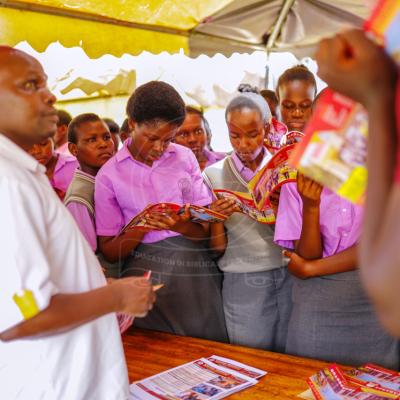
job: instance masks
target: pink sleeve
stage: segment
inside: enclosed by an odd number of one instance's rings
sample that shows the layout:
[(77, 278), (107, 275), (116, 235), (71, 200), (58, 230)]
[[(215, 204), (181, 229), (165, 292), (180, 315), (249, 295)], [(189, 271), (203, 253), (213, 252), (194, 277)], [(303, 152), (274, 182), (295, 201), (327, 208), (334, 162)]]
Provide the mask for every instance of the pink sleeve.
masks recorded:
[[(400, 77), (398, 80), (397, 90), (396, 101), (396, 109), (397, 131), (397, 161), (395, 175), (395, 182), (400, 185)], [(400, 70), (399, 73), (400, 75)]]
[(188, 162), (190, 166), (189, 172), (191, 176), (191, 183), (192, 187), (190, 193), (190, 199), (185, 197), (184, 202), (189, 203), (200, 206), (205, 206), (211, 204), (213, 200), (212, 196), (209, 189), (204, 182), (202, 174), (197, 160), (191, 151), (188, 158)]
[(120, 232), (124, 225), (124, 217), (121, 209), (117, 201), (113, 187), (111, 182), (107, 175), (100, 173), (96, 176), (95, 187), (95, 215), (97, 235), (100, 236), (115, 236)]
[(67, 208), (72, 215), (79, 228), (81, 232), (88, 242), (93, 251), (95, 252), (97, 248), (97, 238), (95, 229), (95, 225), (94, 221), (89, 212), (86, 206), (77, 202), (72, 202), (67, 205)]
[(299, 240), (301, 235), (302, 223), (302, 202), (297, 190), (297, 183), (288, 183), (283, 185), (280, 193), (278, 213), (275, 228), (275, 235), (274, 239), (275, 243), (282, 247), (290, 249), (294, 249), (294, 241)]

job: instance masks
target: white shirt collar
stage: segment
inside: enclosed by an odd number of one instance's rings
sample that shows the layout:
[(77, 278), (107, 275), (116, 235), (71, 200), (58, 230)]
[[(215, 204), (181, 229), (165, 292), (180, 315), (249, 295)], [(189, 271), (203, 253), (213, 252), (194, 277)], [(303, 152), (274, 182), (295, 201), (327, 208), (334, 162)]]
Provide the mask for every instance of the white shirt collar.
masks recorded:
[(46, 168), (42, 165), (25, 151), (4, 135), (0, 133), (0, 156), (8, 159), (15, 163), (17, 163), (22, 167), (32, 172), (45, 173)]

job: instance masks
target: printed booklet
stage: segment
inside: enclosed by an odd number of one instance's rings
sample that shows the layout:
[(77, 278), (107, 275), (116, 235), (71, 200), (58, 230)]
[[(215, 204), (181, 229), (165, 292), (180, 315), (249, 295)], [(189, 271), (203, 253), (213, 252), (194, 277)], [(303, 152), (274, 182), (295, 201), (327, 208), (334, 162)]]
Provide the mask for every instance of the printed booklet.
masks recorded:
[[(128, 230), (135, 229), (139, 230), (148, 227), (147, 223), (146, 216), (155, 213), (160, 213), (171, 212), (179, 215), (185, 212), (185, 207), (175, 203), (160, 203), (158, 204), (150, 205), (141, 212), (131, 219), (131, 221), (121, 230), (120, 234)], [(202, 222), (224, 222), (227, 218), (225, 215), (211, 210), (205, 207), (194, 205), (190, 205), (189, 210), (191, 217), (191, 221), (199, 223)]]

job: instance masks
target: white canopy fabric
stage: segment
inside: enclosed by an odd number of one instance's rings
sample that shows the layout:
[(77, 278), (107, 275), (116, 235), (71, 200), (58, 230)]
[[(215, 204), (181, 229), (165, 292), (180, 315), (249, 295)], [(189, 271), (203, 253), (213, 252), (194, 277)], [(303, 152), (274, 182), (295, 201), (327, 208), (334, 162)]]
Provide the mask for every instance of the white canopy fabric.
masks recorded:
[(360, 26), (371, 12), (363, 0), (282, 0), (234, 0), (223, 9), (206, 19), (193, 30), (189, 38), (189, 50), (191, 55), (222, 53), (227, 55), (237, 52), (266, 49), (272, 52), (288, 51), (300, 58), (307, 56), (313, 56), (316, 45), (321, 38), (335, 33), (346, 27), (355, 26)]

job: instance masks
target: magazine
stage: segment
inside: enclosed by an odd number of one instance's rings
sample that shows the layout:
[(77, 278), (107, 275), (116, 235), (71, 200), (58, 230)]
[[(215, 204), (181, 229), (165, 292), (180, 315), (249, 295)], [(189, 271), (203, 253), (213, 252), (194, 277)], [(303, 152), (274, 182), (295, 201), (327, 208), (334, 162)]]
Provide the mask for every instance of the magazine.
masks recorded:
[[(261, 371), (231, 360), (215, 356), (211, 356), (218, 364), (202, 358), (177, 367), (134, 383), (130, 386), (131, 400), (209, 400), (220, 399), (230, 395), (236, 392), (257, 384), (257, 380), (249, 376), (249, 374), (260, 376), (266, 372)], [(238, 373), (238, 369), (245, 373)]]
[(217, 189), (213, 191), (217, 198), (221, 199), (222, 198), (233, 200), (236, 204), (240, 212), (261, 223), (268, 224), (275, 224), (275, 216), (273, 211), (271, 207), (267, 208), (263, 211), (258, 210), (256, 205), (250, 193), (240, 192), (231, 191), (223, 189)]
[(308, 379), (307, 382), (312, 392), (315, 399), (320, 400), (346, 400), (350, 399), (365, 400), (385, 400), (393, 397), (389, 397), (383, 393), (372, 393), (361, 390), (359, 386), (353, 385), (347, 381), (339, 367), (335, 365), (330, 365)]
[(265, 136), (264, 144), (271, 154), (275, 154), (282, 147), (281, 142), (283, 136), (287, 134), (287, 129), (286, 125), (274, 118), (271, 118), (270, 124), (270, 128), (269, 132)]
[(361, 387), (365, 390), (369, 390), (374, 389), (378, 391), (393, 395), (393, 398), (400, 398), (400, 375), (398, 372), (389, 370), (372, 364), (368, 364), (358, 368), (345, 372), (345, 376), (348, 381)]
[(290, 161), (291, 165), (309, 177), (343, 197), (357, 204), (362, 204), (364, 200), (367, 180), (366, 158), (367, 154), (367, 137), (368, 121), (367, 114), (362, 106), (346, 97), (328, 89), (322, 95), (317, 104), (316, 110), (306, 127), (304, 139), (293, 153)]
[[(316, 110), (306, 129), (306, 137), (302, 144), (292, 156), (291, 165), (297, 168), (306, 175), (332, 190), (338, 194), (356, 204), (363, 204), (365, 197), (367, 178), (366, 160), (368, 119), (365, 110), (358, 104), (346, 97), (329, 90), (319, 99)], [(383, 45), (390, 56), (400, 65), (400, 2), (396, 0), (380, 0), (369, 19), (364, 23), (364, 29), (379, 43)]]
[(291, 154), (298, 144), (291, 144), (280, 149), (271, 159), (255, 176), (248, 184), (248, 188), (252, 196), (257, 209), (263, 211), (270, 208), (269, 197), (275, 192), (284, 184), (290, 182), (295, 182), (297, 178), (297, 170), (289, 165), (289, 159)]
[(389, 55), (391, 55), (395, 62), (400, 65), (400, 2), (397, 0), (379, 0), (370, 18), (364, 23), (364, 29), (372, 34), (377, 42), (382, 44), (385, 48)]
[[(149, 205), (141, 212), (132, 218), (130, 222), (121, 230), (120, 234), (128, 230), (135, 229), (139, 230), (141, 229), (148, 228), (147, 224), (146, 215), (154, 213), (163, 213), (167, 211), (172, 212), (179, 215), (185, 212), (185, 207), (175, 203), (158, 203), (160, 204)], [(213, 223), (226, 221), (227, 217), (220, 213), (211, 210), (205, 207), (194, 205), (190, 205), (189, 210), (191, 217), (191, 221), (196, 223), (205, 222)]]

